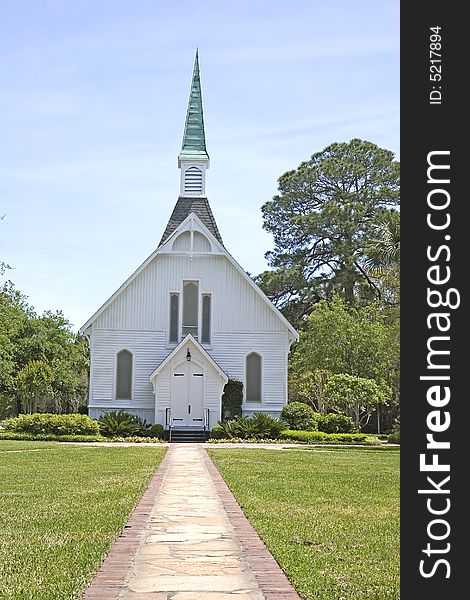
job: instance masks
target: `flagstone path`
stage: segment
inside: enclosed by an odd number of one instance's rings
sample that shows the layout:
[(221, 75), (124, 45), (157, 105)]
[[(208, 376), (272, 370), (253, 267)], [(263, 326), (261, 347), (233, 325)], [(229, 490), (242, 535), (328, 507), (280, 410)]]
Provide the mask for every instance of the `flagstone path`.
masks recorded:
[(84, 595), (84, 600), (98, 599), (134, 600), (298, 600), (299, 597), (243, 513), (202, 447), (196, 444), (171, 445), (157, 473), (128, 522), (121, 537), (116, 542)]

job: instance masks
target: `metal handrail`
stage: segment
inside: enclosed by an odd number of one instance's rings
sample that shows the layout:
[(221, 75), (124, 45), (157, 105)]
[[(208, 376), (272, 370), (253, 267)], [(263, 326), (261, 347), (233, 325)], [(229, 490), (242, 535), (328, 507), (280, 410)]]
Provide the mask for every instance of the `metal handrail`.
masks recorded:
[(209, 408), (205, 408), (204, 411), (204, 432), (209, 431), (209, 427), (210, 423), (209, 419), (210, 417), (210, 410)]
[(171, 443), (172, 428), (173, 420), (171, 413), (171, 408), (167, 406), (166, 411), (166, 426), (168, 427), (169, 435), (169, 443)]

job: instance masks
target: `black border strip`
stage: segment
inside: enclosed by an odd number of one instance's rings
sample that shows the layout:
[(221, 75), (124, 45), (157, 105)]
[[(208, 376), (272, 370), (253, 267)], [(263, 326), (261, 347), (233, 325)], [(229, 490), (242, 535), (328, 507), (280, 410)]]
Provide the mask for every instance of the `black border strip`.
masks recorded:
[[(402, 2), (401, 9), (401, 151), (402, 175), (402, 391), (401, 395), (402, 477), (401, 600), (420, 598), (428, 600), (459, 597), (466, 586), (465, 577), (468, 551), (464, 549), (467, 525), (466, 511), (468, 503), (463, 487), (466, 480), (465, 458), (469, 451), (464, 445), (468, 393), (464, 387), (464, 372), (469, 371), (466, 334), (470, 329), (466, 315), (468, 238), (465, 215), (469, 193), (464, 187), (466, 153), (463, 149), (464, 135), (468, 127), (463, 108), (467, 78), (465, 43), (470, 38), (461, 3), (430, 1), (421, 4)], [(449, 299), (453, 305), (460, 296), (460, 306), (430, 308), (427, 288), (437, 290), (445, 299), (448, 289), (458, 290)], [(450, 443), (450, 449), (428, 449), (426, 434), (450, 417), (450, 426), (434, 434), (435, 439)], [(450, 471), (424, 471), (420, 466), (420, 454), (427, 465), (434, 460), (450, 466)], [(446, 313), (440, 324), (451, 323), (447, 332), (438, 331), (437, 318), (428, 318), (432, 312)], [(448, 195), (449, 206), (441, 210), (430, 208), (428, 194), (433, 190), (430, 201), (445, 204)], [(448, 171), (436, 169), (427, 174), (429, 161), (450, 166)], [(433, 229), (427, 221), (429, 213), (434, 223), (450, 221), (445, 229)], [(446, 386), (450, 389), (450, 401), (437, 406)], [(446, 350), (449, 354), (427, 356), (430, 348)], [(420, 376), (450, 376), (449, 380), (420, 379)], [(444, 279), (448, 273), (449, 281), (445, 283), (430, 283), (430, 278)], [(428, 360), (437, 365), (450, 365), (448, 369), (430, 367)], [(448, 336), (448, 340), (429, 340), (434, 336)], [(436, 32), (440, 37), (440, 46), (431, 46), (437, 41)], [(438, 304), (438, 295), (434, 294), (431, 301)], [(429, 268), (438, 265), (436, 270), (429, 272)], [(429, 490), (419, 495), (418, 489)], [(434, 393), (427, 390), (436, 385)]]

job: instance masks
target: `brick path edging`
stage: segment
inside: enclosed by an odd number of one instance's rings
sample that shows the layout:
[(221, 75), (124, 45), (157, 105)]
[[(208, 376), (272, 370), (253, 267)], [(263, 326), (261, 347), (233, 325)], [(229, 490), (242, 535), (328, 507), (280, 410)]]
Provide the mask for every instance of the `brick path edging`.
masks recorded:
[(273, 556), (267, 548), (245, 515), (205, 449), (201, 448), (202, 457), (215, 485), (217, 492), (237, 537), (260, 588), (266, 600), (302, 600), (299, 596)]
[(103, 561), (90, 583), (81, 596), (82, 600), (117, 600), (122, 589), (127, 582), (131, 566), (153, 507), (157, 495), (169, 467), (171, 450), (169, 449), (160, 464), (156, 472), (152, 477), (147, 487), (124, 526), (121, 533), (112, 545), (109, 552)]

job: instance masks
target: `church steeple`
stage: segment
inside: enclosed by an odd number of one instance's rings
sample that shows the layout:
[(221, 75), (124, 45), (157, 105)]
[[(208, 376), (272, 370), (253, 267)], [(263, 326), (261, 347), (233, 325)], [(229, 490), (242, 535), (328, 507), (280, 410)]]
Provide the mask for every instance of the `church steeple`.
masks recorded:
[(210, 163), (206, 147), (203, 112), (202, 96), (199, 65), (198, 49), (196, 52), (191, 85), (181, 151), (178, 157), (178, 165), (181, 170), (181, 179), (180, 196), (184, 197), (205, 196), (205, 175)]

